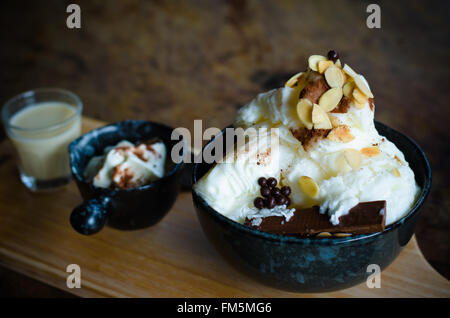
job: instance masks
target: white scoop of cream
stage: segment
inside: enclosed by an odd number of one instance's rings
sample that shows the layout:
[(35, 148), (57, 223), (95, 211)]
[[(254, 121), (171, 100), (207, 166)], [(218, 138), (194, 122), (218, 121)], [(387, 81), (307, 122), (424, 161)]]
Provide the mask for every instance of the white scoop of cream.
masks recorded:
[(166, 148), (163, 142), (156, 142), (152, 144), (141, 144), (137, 145), (125, 140), (112, 147), (106, 147), (104, 155), (93, 157), (89, 162), (85, 170), (85, 177), (93, 182), (94, 186), (105, 188), (113, 187), (124, 188), (132, 188), (143, 185), (163, 177), (166, 155)]
[[(216, 210), (234, 220), (242, 223), (253, 209), (253, 201), (259, 194), (257, 180), (261, 177), (274, 177), (283, 185), (291, 187), (291, 207), (306, 208), (316, 205), (320, 207), (321, 212), (329, 214), (331, 222), (335, 225), (339, 224), (339, 217), (348, 213), (351, 208), (362, 202), (386, 200), (386, 225), (393, 223), (405, 215), (412, 208), (419, 190), (412, 171), (400, 150), (391, 142), (379, 134), (374, 125), (374, 106), (367, 101), (357, 106), (353, 99), (345, 113), (326, 113), (334, 123), (330, 133), (338, 126), (345, 127), (347, 135), (352, 137), (341, 141), (331, 138), (319, 139), (306, 149), (292, 132), (306, 127), (299, 118), (296, 108), (302, 87), (286, 87), (260, 94), (248, 104), (238, 111), (234, 126), (247, 128), (260, 126), (269, 128), (278, 126), (280, 133), (279, 159), (272, 160), (270, 165), (262, 165), (255, 167), (249, 161), (244, 165), (238, 163), (241, 158), (237, 157), (236, 163), (218, 164), (195, 185), (194, 189)], [(313, 197), (304, 191), (299, 182), (302, 175), (312, 178), (320, 190)], [(349, 149), (357, 154), (360, 161), (357, 167), (352, 167), (345, 158), (344, 153)], [(365, 155), (366, 148), (375, 147), (379, 153), (373, 156)], [(368, 86), (367, 82), (360, 74), (358, 79)], [(241, 157), (249, 154), (244, 152)]]

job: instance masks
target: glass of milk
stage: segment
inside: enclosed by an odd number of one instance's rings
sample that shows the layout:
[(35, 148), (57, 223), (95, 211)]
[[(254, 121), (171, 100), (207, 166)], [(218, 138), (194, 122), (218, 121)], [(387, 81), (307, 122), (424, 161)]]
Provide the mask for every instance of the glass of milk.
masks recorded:
[(67, 184), (71, 179), (68, 148), (68, 144), (81, 135), (81, 116), (83, 105), (78, 96), (66, 90), (54, 88), (44, 88), (25, 92), (9, 100), (2, 109), (2, 120), (7, 134), (16, 150), (18, 166), (21, 180), (25, 186), (32, 191), (49, 190)]

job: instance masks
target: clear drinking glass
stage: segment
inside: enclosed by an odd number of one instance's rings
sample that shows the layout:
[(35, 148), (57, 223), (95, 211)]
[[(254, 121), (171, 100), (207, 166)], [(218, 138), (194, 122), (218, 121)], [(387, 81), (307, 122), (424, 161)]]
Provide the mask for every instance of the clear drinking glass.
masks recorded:
[(48, 190), (67, 184), (71, 179), (68, 148), (68, 144), (81, 135), (81, 116), (83, 105), (78, 96), (66, 90), (54, 88), (43, 88), (25, 92), (9, 100), (2, 109), (2, 120), (7, 134), (16, 150), (18, 166), (22, 183), (31, 191)]

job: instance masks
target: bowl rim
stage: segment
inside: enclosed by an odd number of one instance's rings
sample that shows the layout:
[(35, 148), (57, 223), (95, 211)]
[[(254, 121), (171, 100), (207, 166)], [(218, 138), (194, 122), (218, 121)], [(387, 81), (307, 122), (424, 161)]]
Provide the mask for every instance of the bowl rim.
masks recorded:
[[(395, 222), (387, 226), (384, 231), (365, 234), (353, 235), (346, 237), (319, 238), (313, 237), (297, 237), (260, 231), (241, 224), (225, 216), (214, 209), (199, 195), (195, 191), (192, 187), (193, 200), (195, 204), (200, 204), (209, 214), (230, 226), (238, 231), (242, 231), (258, 238), (281, 243), (298, 243), (306, 245), (310, 244), (325, 245), (338, 245), (347, 243), (360, 241), (371, 238), (375, 238), (397, 229), (414, 215), (419, 212), (429, 193), (431, 186), (432, 176), (430, 164), (426, 155), (420, 146), (410, 137), (378, 121), (374, 121), (377, 128), (382, 127), (400, 135), (415, 148), (417, 149), (425, 166), (426, 173), (424, 180), (424, 184), (421, 188), (420, 194), (417, 197), (414, 205), (407, 214)], [(200, 163), (195, 163), (193, 168), (192, 177), (193, 186), (197, 180), (197, 172)], [(223, 129), (220, 133), (215, 136), (204, 146), (202, 150), (212, 142), (215, 138), (224, 133), (226, 128), (232, 127), (232, 124)]]
[[(175, 129), (167, 125), (161, 123), (144, 120), (130, 119), (128, 120), (120, 121), (102, 126), (89, 131), (83, 134), (79, 137), (71, 142), (68, 147), (70, 159), (70, 166), (72, 174), (77, 181), (88, 187), (91, 191), (100, 192), (109, 196), (124, 193), (130, 193), (137, 192), (153, 188), (160, 184), (180, 170), (183, 165), (183, 161), (176, 163), (174, 167), (162, 177), (149, 183), (136, 187), (127, 189), (111, 188), (102, 188), (94, 186), (91, 182), (87, 182), (80, 171), (77, 170), (73, 163), (75, 161), (73, 148), (77, 146), (82, 139), (87, 138), (91, 135), (95, 136), (96, 134), (101, 135), (103, 130), (108, 130), (109, 127), (114, 127), (120, 124), (133, 123), (138, 123), (142, 125), (156, 126), (163, 129), (170, 131), (169, 136), (171, 138), (171, 132)], [(182, 148), (182, 157), (186, 148), (184, 144)], [(185, 145), (187, 143), (183, 140)]]

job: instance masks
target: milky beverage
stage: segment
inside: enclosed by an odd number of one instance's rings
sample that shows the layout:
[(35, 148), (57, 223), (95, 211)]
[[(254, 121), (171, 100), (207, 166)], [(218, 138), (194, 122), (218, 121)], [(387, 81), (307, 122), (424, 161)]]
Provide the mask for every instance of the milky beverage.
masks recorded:
[(54, 179), (70, 175), (70, 170), (68, 148), (68, 144), (80, 135), (81, 129), (81, 120), (80, 116), (73, 117), (77, 111), (76, 108), (63, 102), (41, 102), (26, 107), (13, 115), (9, 122), (11, 127), (8, 133), (11, 140), (16, 148), (22, 172), (27, 175), (42, 181)]

